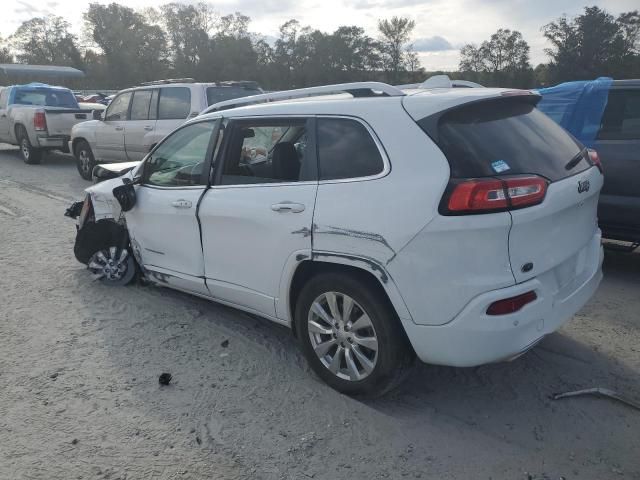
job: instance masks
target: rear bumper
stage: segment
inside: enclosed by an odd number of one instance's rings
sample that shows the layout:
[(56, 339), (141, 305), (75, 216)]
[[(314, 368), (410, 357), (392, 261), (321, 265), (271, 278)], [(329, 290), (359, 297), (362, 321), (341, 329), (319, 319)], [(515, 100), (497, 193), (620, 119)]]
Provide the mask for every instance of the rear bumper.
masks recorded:
[[(569, 283), (560, 284), (555, 272), (551, 271), (517, 285), (488, 292), (475, 297), (450, 323), (438, 326), (426, 326), (405, 322), (406, 333), (418, 357), (425, 363), (467, 367), (511, 359), (528, 350), (546, 335), (558, 329), (583, 307), (596, 291), (602, 278), (602, 265), (603, 255), (599, 233), (578, 253), (580, 270)], [(508, 315), (490, 316), (486, 314), (487, 307), (495, 301), (522, 294), (534, 290), (538, 298), (517, 312)]]
[(66, 150), (67, 148), (69, 137), (51, 137), (37, 136), (39, 148), (45, 148), (62, 149)]

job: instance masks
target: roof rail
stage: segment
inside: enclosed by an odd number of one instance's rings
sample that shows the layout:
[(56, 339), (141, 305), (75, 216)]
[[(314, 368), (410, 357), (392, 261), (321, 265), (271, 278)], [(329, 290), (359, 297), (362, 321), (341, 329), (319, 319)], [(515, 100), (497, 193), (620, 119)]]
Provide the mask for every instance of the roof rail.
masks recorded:
[(168, 84), (179, 83), (193, 83), (196, 81), (192, 78), (177, 78), (175, 79), (166, 79), (147, 82), (140, 83), (140, 86), (148, 86)]
[(206, 109), (201, 113), (209, 113), (238, 107), (283, 100), (287, 100), (326, 95), (344, 93), (348, 93), (356, 97), (393, 96), (405, 96), (404, 92), (397, 88), (387, 84), (379, 82), (355, 82), (348, 83), (313, 87), (268, 93), (238, 98), (216, 103)]

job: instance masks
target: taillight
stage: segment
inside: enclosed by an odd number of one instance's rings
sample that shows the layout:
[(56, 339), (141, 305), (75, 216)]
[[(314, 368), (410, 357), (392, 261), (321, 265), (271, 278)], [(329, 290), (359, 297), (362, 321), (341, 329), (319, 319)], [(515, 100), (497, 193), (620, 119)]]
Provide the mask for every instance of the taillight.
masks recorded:
[(504, 315), (516, 312), (523, 308), (526, 305), (536, 300), (537, 298), (535, 291), (530, 291), (523, 294), (516, 296), (500, 300), (493, 303), (488, 307), (486, 313), (493, 316), (498, 315)]
[(46, 131), (47, 127), (45, 112), (43, 111), (36, 111), (34, 115), (33, 120), (34, 129), (37, 131)]
[(593, 165), (597, 166), (600, 172), (603, 173), (603, 168), (599, 155), (596, 150), (590, 149), (588, 149), (588, 152), (589, 158), (592, 164)]
[(533, 175), (499, 178), (482, 178), (462, 180), (452, 180), (446, 198), (446, 207), (442, 213), (452, 215), (486, 213), (510, 210), (540, 204), (545, 198), (548, 182), (544, 178)]

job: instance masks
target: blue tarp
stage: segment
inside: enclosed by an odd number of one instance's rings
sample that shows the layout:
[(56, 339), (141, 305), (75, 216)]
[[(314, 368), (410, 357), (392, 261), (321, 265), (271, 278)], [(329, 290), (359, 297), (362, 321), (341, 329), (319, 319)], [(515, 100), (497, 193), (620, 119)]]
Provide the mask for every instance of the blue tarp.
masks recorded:
[(564, 83), (553, 87), (538, 89), (542, 97), (537, 107), (572, 134), (587, 147), (592, 147), (600, 127), (601, 121), (607, 102), (608, 94), (614, 79), (606, 77), (602, 77), (592, 81), (577, 81)]

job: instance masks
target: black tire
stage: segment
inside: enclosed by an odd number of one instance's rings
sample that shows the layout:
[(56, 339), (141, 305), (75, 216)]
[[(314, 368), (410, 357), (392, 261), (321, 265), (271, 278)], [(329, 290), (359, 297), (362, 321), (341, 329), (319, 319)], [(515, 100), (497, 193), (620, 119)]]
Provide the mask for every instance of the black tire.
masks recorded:
[[(355, 275), (332, 273), (323, 273), (311, 278), (299, 294), (295, 311), (295, 319), (298, 336), (303, 353), (314, 372), (331, 387), (340, 392), (351, 396), (374, 397), (381, 396), (399, 385), (406, 376), (415, 358), (413, 351), (409, 344), (400, 322), (392, 306), (382, 292), (365, 279)], [(377, 342), (377, 353), (375, 365), (369, 374), (360, 380), (344, 379), (330, 371), (315, 352), (309, 333), (308, 321), (312, 305), (317, 299), (330, 292), (349, 296), (357, 305), (370, 319)], [(346, 365), (346, 359), (340, 362)]]
[(78, 172), (83, 179), (88, 180), (92, 180), (92, 174), (93, 170), (96, 165), (96, 162), (90, 146), (86, 140), (79, 140), (74, 149), (74, 155), (76, 159), (76, 164)]
[(20, 153), (25, 164), (40, 164), (42, 159), (43, 152), (41, 149), (35, 148), (31, 145), (28, 135), (23, 126), (18, 127), (17, 135), (17, 139), (19, 143), (20, 149)]

